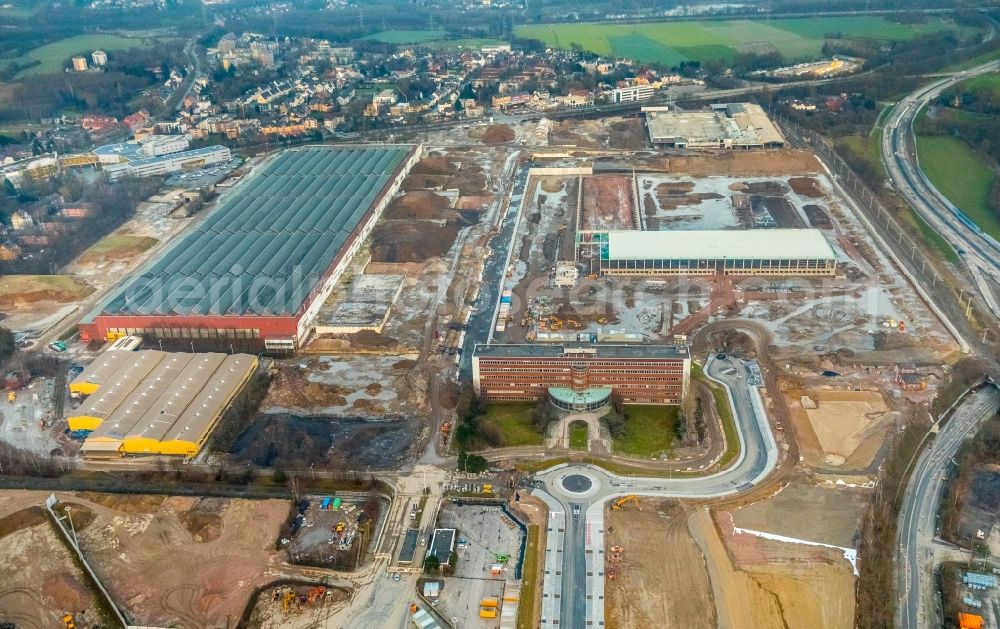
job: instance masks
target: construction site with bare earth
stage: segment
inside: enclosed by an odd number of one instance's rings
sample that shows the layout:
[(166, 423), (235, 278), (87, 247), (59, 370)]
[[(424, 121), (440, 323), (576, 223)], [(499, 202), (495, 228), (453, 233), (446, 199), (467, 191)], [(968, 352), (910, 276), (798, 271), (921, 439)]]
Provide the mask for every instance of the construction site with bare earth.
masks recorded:
[[(946, 386), (961, 355), (958, 340), (816, 156), (799, 149), (653, 150), (640, 117), (575, 121), (481, 125), (427, 132), (421, 145), (294, 149), (247, 162), (207, 216), (175, 217), (166, 192), (145, 204), (125, 226), (56, 275), (0, 278), (0, 304), (23, 343), (57, 360), (10, 374), (0, 440), (17, 461), (50, 460), (91, 483), (142, 475), (142, 483), (101, 491), (0, 490), (0, 621), (19, 627), (175, 626), (184, 627), (577, 627), (598, 618), (608, 627), (852, 628), (863, 517), (894, 439)], [(210, 329), (195, 320), (216, 315), (153, 293), (153, 284), (175, 272), (200, 277), (202, 263), (220, 269), (231, 261), (225, 249), (262, 273), (285, 273), (265, 252), (314, 263), (304, 295), (267, 294), (266, 304), (235, 304)], [(248, 213), (277, 222), (287, 207), (304, 224), (295, 243), (238, 244)], [(322, 187), (359, 189), (357, 204), (310, 210)], [(482, 384), (489, 352), (516, 386), (492, 398)], [(172, 256), (190, 241), (233, 237), (206, 261)], [(730, 472), (759, 454), (761, 464), (723, 489), (686, 489)], [(653, 378), (669, 382), (677, 398), (634, 403)], [(561, 467), (604, 470), (578, 487), (559, 476)], [(228, 289), (198, 302), (208, 309), (237, 296)], [(562, 482), (563, 497), (542, 494)]]

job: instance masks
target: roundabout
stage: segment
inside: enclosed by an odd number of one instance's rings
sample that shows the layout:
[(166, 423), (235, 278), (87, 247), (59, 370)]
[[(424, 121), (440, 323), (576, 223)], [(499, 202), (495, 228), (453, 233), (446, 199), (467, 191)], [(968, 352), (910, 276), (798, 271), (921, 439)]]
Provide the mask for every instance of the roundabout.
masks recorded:
[(593, 486), (593, 481), (589, 476), (579, 473), (574, 473), (564, 477), (561, 482), (563, 489), (574, 494), (583, 494), (588, 492)]
[(541, 627), (552, 629), (561, 626), (598, 626), (604, 617), (604, 583), (603, 564), (604, 542), (604, 506), (607, 501), (629, 495), (654, 498), (709, 499), (735, 495), (751, 488), (763, 480), (777, 467), (779, 451), (760, 393), (756, 364), (728, 355), (711, 355), (704, 366), (706, 376), (726, 389), (731, 412), (735, 420), (740, 453), (727, 467), (704, 475), (669, 478), (657, 477), (623, 476), (586, 463), (562, 463), (535, 474), (536, 487), (532, 492), (548, 505), (555, 533), (546, 539), (546, 573), (559, 577), (543, 579), (543, 609)]

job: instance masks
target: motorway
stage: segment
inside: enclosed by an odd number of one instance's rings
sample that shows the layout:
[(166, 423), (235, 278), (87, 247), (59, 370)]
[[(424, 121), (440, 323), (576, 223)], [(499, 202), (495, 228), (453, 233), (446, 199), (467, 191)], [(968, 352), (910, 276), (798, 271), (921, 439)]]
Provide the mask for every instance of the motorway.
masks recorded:
[(933, 571), (935, 563), (935, 542), (938, 506), (945, 481), (946, 468), (964, 440), (972, 436), (985, 421), (1000, 409), (1000, 392), (995, 386), (989, 385), (969, 395), (939, 431), (918, 459), (904, 493), (899, 523), (899, 541), (897, 563), (897, 588), (900, 598), (898, 609), (898, 626), (906, 629), (942, 626), (935, 603), (937, 599), (933, 592)]
[[(532, 492), (550, 504), (549, 536), (557, 533), (570, 542), (563, 545), (561, 563), (550, 559), (550, 553), (559, 552), (546, 545), (546, 577), (543, 583), (543, 613), (540, 623), (542, 627), (569, 626), (600, 626), (604, 620), (603, 592), (604, 584), (603, 510), (608, 500), (630, 494), (666, 498), (716, 498), (735, 494), (749, 489), (767, 477), (777, 466), (778, 450), (759, 392), (760, 382), (752, 382), (755, 363), (732, 357), (719, 358), (713, 356), (706, 362), (705, 373), (728, 390), (740, 442), (740, 453), (734, 463), (724, 470), (706, 476), (675, 478), (622, 477), (592, 465), (564, 464), (536, 474), (535, 479), (542, 485)], [(560, 579), (550, 579), (550, 562), (561, 567)]]
[(985, 301), (996, 317), (1000, 318), (1000, 306), (987, 278), (1000, 278), (1000, 242), (984, 233), (933, 186), (920, 167), (915, 147), (914, 122), (922, 108), (952, 86), (971, 77), (1000, 69), (1000, 61), (993, 61), (975, 67), (964, 72), (946, 77), (924, 86), (901, 100), (888, 115), (883, 130), (881, 152), (892, 185), (932, 228), (949, 242), (960, 254)]

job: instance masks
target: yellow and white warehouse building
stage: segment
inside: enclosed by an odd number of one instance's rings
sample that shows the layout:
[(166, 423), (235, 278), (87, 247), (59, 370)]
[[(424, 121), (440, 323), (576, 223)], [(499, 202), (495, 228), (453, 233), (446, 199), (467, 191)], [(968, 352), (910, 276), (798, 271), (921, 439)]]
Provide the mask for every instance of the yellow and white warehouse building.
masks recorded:
[(92, 430), (81, 449), (85, 456), (150, 455), (156, 454), (194, 456), (201, 448), (232, 401), (255, 372), (258, 364), (257, 357), (245, 354), (197, 353), (169, 353), (148, 351), (104, 353), (95, 364), (110, 355), (119, 368), (109, 375), (102, 375), (103, 381), (67, 419), (70, 430)]

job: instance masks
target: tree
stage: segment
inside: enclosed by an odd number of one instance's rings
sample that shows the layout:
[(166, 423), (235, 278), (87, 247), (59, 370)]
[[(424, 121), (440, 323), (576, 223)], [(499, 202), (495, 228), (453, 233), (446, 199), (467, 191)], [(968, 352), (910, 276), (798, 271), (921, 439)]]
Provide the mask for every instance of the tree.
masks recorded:
[(613, 438), (621, 437), (625, 433), (626, 416), (614, 410), (612, 410), (600, 419), (601, 424), (605, 427)]
[(12, 355), (15, 351), (15, 345), (14, 334), (8, 329), (4, 327), (0, 327), (0, 362), (4, 361)]
[(489, 462), (483, 457), (478, 455), (470, 454), (460, 449), (458, 457), (458, 469), (465, 472), (472, 473), (480, 473), (486, 471), (489, 467)]
[(439, 574), (440, 570), (440, 562), (435, 554), (431, 553), (425, 559), (423, 567), (425, 574)]
[(540, 434), (546, 434), (549, 426), (553, 422), (558, 420), (553, 410), (547, 400), (541, 399), (536, 405), (532, 412), (531, 419), (533, 428)]

